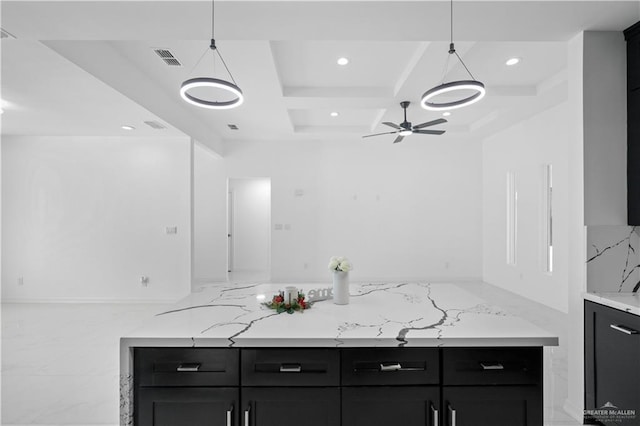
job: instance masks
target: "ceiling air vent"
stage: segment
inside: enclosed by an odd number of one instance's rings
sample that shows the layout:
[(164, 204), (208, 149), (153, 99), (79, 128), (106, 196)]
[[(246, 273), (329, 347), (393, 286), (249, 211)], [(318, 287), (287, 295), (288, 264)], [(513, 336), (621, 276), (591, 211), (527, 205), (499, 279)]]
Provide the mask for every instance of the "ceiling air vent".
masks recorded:
[(144, 121), (145, 124), (154, 129), (166, 129), (166, 126), (156, 121)]
[(0, 29), (0, 39), (7, 39), (7, 38), (11, 39), (15, 39), (16, 37), (7, 31), (1, 28)]
[(172, 66), (182, 66), (182, 65), (179, 61), (168, 49), (158, 48), (154, 48), (153, 50), (167, 65)]
[(234, 124), (228, 124), (229, 129), (234, 130), (239, 130), (238, 126)]

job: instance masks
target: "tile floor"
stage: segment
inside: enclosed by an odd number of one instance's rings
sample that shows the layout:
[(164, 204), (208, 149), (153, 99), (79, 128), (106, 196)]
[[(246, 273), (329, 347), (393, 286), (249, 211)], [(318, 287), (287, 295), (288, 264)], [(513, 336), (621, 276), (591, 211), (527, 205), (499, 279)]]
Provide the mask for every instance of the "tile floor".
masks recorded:
[[(140, 322), (167, 307), (163, 304), (85, 304), (39, 303), (35, 304), (2, 304), (2, 355), (1, 424), (6, 426), (21, 425), (61, 426), (66, 425), (89, 425), (114, 426), (118, 424), (119, 412), (118, 377), (118, 337), (136, 328)], [(545, 426), (574, 426), (580, 424), (568, 416), (561, 408), (567, 395), (567, 376), (566, 351), (562, 345), (567, 333), (565, 315), (534, 303), (525, 302), (516, 306), (501, 306), (501, 299), (507, 293), (497, 288), (484, 286), (481, 296), (507, 310), (511, 310), (544, 328), (556, 331), (560, 337), (561, 346), (545, 349)]]

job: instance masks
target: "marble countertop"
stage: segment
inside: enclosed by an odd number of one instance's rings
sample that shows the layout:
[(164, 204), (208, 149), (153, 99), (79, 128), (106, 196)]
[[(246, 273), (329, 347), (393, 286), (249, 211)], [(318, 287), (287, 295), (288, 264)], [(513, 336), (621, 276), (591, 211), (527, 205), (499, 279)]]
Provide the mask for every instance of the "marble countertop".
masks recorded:
[(640, 293), (632, 293), (628, 292), (624, 293), (612, 292), (607, 293), (585, 293), (583, 297), (587, 300), (640, 316)]
[[(351, 284), (349, 305), (335, 305), (331, 299), (315, 302), (312, 308), (303, 313), (279, 314), (261, 305), (286, 284), (235, 284), (205, 286), (177, 303), (172, 309), (160, 313), (136, 330), (121, 339), (121, 347), (149, 346), (292, 347), (425, 346), (558, 346), (558, 337), (466, 290), (465, 286), (481, 284), (465, 284), (412, 282), (403, 283)], [(298, 288), (305, 293), (327, 285), (297, 284)]]

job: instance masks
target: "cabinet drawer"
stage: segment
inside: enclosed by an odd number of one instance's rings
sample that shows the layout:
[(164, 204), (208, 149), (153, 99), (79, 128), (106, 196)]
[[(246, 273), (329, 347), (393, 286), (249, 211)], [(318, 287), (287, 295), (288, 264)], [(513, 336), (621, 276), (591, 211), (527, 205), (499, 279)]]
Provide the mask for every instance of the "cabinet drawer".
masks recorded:
[(339, 352), (334, 349), (296, 349), (243, 349), (241, 358), (242, 368), (241, 382), (243, 386), (339, 386)]
[(405, 385), (428, 384), (439, 384), (439, 356), (437, 348), (375, 348), (361, 349), (342, 349), (342, 385)]
[(134, 380), (137, 386), (239, 386), (239, 350), (230, 348), (134, 348)]
[(143, 426), (237, 426), (241, 416), (239, 402), (239, 388), (199, 388), (191, 387), (183, 388), (175, 387), (171, 388), (147, 387), (139, 390), (136, 396), (135, 424)]
[(537, 384), (541, 383), (542, 357), (542, 347), (509, 347), (505, 348), (443, 348), (443, 385), (518, 385)]

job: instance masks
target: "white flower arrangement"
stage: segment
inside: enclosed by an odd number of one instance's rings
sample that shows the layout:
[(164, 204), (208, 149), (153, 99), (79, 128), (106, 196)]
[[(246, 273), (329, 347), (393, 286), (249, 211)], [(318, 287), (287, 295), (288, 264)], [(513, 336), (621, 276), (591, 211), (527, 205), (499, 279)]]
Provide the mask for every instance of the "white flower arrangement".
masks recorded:
[(345, 257), (337, 257), (335, 256), (330, 258), (330, 263), (329, 261), (328, 269), (334, 271), (340, 271), (347, 272), (353, 269), (353, 266), (349, 260)]

